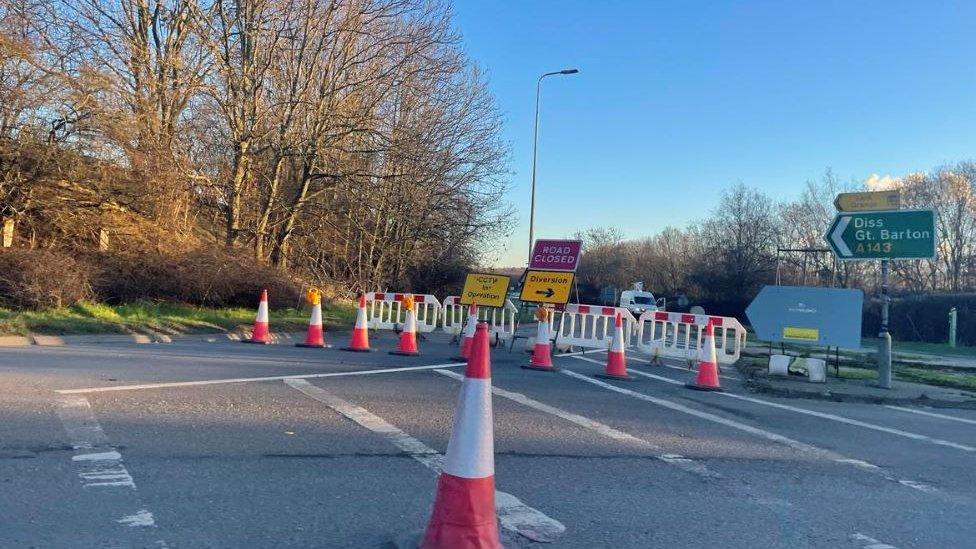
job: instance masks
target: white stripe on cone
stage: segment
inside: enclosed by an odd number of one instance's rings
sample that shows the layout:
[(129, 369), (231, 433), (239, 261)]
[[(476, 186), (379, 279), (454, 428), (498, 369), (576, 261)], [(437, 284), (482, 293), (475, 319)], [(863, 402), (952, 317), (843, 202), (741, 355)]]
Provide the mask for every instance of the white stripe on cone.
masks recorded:
[(261, 323), (267, 324), (269, 321), (268, 302), (265, 300), (260, 301), (258, 310), (256, 318), (256, 322)]
[(494, 475), (493, 446), (493, 428), (491, 398), (491, 379), (483, 379), (465, 378), (459, 395), (458, 410), (453, 426), (452, 433), (447, 449), (443, 472), (463, 478), (482, 478)]
[(318, 326), (322, 326), (322, 320), (321, 303), (313, 305), (309, 323), (309, 325)]

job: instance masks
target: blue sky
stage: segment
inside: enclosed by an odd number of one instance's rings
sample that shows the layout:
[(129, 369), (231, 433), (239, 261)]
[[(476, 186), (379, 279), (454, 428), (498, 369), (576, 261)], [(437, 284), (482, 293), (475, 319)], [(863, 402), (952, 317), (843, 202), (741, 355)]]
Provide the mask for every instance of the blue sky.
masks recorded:
[(976, 2), (826, 1), (671, 2), (570, 0), (505, 2), (482, 0), (456, 0), (453, 17), (469, 56), (486, 70), (491, 89), (506, 120), (504, 137), (512, 149), (510, 202), (519, 209), (512, 233), (496, 265), (521, 265), (526, 256), (534, 90), (539, 73), (577, 66), (581, 74), (546, 78), (543, 84), (537, 183), (536, 237), (563, 237), (589, 226), (615, 226), (629, 237), (653, 233), (668, 225), (682, 226), (704, 216), (716, 206), (720, 190), (740, 181), (783, 201), (797, 196), (806, 180), (819, 179), (829, 166), (842, 179), (862, 180), (873, 174), (900, 175), (976, 156)]

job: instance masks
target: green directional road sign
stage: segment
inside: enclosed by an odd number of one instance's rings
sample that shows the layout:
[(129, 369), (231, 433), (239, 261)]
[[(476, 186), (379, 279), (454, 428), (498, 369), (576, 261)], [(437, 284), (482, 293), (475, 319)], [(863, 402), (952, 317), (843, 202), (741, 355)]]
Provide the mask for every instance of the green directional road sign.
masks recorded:
[(861, 212), (841, 213), (836, 216), (825, 236), (826, 240), (838, 258), (844, 260), (886, 259), (930, 259), (935, 257), (935, 244), (936, 234), (933, 210), (891, 210)]

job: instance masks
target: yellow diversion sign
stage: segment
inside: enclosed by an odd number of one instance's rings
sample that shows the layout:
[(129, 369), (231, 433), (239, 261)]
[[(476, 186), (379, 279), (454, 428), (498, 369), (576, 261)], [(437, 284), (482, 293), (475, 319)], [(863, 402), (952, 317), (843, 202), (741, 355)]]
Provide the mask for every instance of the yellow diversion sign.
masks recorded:
[(461, 304), (468, 305), (475, 304), (490, 307), (503, 307), (505, 302), (510, 280), (510, 277), (502, 275), (475, 273), (470, 273), (466, 277), (460, 300)]
[(558, 304), (564, 304), (568, 302), (575, 274), (571, 272), (553, 271), (530, 270), (526, 273), (521, 293), (520, 300), (527, 302)]

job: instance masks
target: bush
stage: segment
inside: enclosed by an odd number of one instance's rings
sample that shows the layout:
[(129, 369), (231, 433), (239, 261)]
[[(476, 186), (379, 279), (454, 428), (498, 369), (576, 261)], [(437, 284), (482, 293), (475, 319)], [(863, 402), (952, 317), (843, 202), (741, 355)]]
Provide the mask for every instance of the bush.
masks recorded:
[[(976, 345), (976, 294), (927, 294), (918, 296), (894, 297), (889, 310), (889, 330), (896, 341), (920, 341), (940, 343), (948, 342), (948, 314), (952, 307), (957, 307), (957, 342), (962, 345)], [(862, 330), (863, 336), (876, 337), (880, 329), (880, 304), (866, 299)]]
[(65, 253), (44, 250), (0, 249), (0, 305), (11, 308), (39, 310), (71, 306), (92, 296), (91, 278), (92, 274), (90, 266)]
[(164, 254), (152, 252), (124, 252), (99, 254), (91, 259), (100, 267), (95, 283), (95, 292), (100, 299), (112, 303), (126, 303), (144, 300), (173, 301), (208, 307), (227, 306), (255, 307), (261, 289), (269, 289), (270, 304), (281, 307), (301, 306), (302, 288), (300, 283), (275, 269), (232, 256), (222, 251), (192, 251), (179, 254)]

